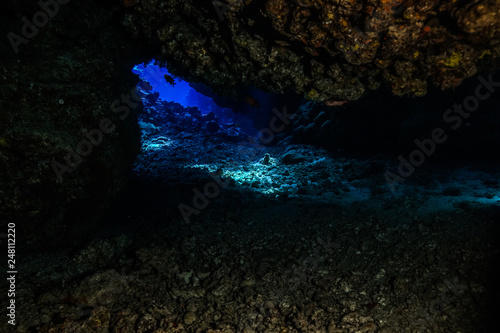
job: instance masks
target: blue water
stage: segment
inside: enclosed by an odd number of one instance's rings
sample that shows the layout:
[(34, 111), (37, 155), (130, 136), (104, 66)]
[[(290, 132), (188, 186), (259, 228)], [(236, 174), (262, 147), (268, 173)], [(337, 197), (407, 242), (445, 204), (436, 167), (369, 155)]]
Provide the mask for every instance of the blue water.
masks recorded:
[[(178, 103), (185, 107), (198, 107), (203, 114), (210, 112), (220, 113), (227, 110), (227, 109), (219, 107), (211, 98), (199, 93), (189, 85), (189, 83), (173, 76), (167, 69), (158, 66), (154, 64), (154, 60), (145, 65), (141, 64), (134, 66), (132, 72), (137, 75), (143, 80), (148, 82), (152, 87), (151, 93), (158, 92), (161, 100)], [(170, 75), (174, 80), (176, 86), (172, 86), (170, 83), (166, 82), (164, 75)]]

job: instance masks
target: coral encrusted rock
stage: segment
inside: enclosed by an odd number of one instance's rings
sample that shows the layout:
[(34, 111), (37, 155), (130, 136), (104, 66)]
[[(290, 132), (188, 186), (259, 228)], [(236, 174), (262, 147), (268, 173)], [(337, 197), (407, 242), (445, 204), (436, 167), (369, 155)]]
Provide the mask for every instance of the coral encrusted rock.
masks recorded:
[(482, 68), (498, 68), (498, 58), (500, 54), (500, 2), (493, 0), (457, 1), (451, 0), (370, 0), (366, 1), (344, 0), (269, 0), (265, 1), (221, 0), (214, 1), (176, 0), (172, 1), (139, 0), (126, 3), (126, 13), (122, 23), (132, 35), (158, 48), (157, 60), (168, 63), (170, 71), (190, 81), (202, 81), (222, 95), (237, 95), (236, 87), (243, 84), (253, 85), (269, 92), (296, 92), (313, 101), (344, 100), (356, 100), (368, 89), (373, 90), (384, 84), (396, 95), (420, 96), (426, 94), (429, 82), (442, 89), (453, 88)]

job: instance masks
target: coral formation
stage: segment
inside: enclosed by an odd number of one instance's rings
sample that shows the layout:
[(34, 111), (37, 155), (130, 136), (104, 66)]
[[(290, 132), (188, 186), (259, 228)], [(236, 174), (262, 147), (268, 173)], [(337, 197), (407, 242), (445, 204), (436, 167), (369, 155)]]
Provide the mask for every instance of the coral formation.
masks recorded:
[(152, 45), (159, 45), (160, 60), (167, 61), (171, 71), (191, 81), (202, 81), (224, 95), (236, 95), (235, 88), (240, 84), (251, 84), (264, 90), (275, 92), (293, 91), (315, 101), (358, 99), (368, 89), (373, 90), (385, 83), (395, 95), (423, 96), (427, 91), (429, 82), (442, 89), (453, 88), (482, 68), (498, 66), (500, 27), (499, 13), (500, 3), (495, 1), (476, 0), (468, 3), (449, 0), (371, 0), (367, 1), (341, 0), (276, 0), (258, 1), (224, 0), (212, 3), (193, 0), (160, 2), (152, 0), (143, 0), (128, 8), (123, 22), (131, 33)]

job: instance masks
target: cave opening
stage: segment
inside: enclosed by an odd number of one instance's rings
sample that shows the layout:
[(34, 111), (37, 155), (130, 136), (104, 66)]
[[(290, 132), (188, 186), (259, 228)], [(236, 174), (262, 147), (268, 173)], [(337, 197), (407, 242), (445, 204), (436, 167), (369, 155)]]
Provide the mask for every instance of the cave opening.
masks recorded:
[(20, 0), (0, 5), (1, 24), (12, 45), (1, 49), (0, 123), (0, 241), (9, 257), (7, 317), (16, 319), (17, 331), (44, 332), (362, 332), (494, 332), (480, 327), (486, 321), (498, 327), (500, 217), (500, 89), (499, 64), (499, 1), (428, 1), (420, 7), (407, 0), (396, 9), (391, 1), (341, 1), (265, 0), (168, 1), (140, 0), (107, 1)]
[[(500, 198), (497, 192), (488, 190), (484, 184), (496, 184), (494, 174), (474, 163), (474, 157), (458, 158), (465, 149), (479, 153), (478, 144), (482, 139), (478, 138), (466, 145), (460, 143), (472, 139), (476, 132), (467, 133), (467, 128), (462, 130), (467, 139), (453, 137), (447, 142), (438, 142), (428, 137), (428, 131), (441, 126), (440, 113), (455, 100), (457, 94), (465, 96), (477, 82), (472, 80), (453, 93), (430, 92), (429, 96), (418, 101), (408, 98), (395, 98), (386, 93), (372, 94), (361, 100), (333, 106), (307, 101), (291, 94), (276, 95), (264, 92), (252, 87), (243, 87), (237, 100), (214, 94), (209, 87), (199, 83), (187, 82), (171, 74), (168, 69), (151, 62), (134, 66), (133, 71), (141, 79), (136, 90), (143, 100), (144, 108), (138, 119), (142, 134), (142, 148), (134, 167), (136, 178), (134, 192), (144, 193), (147, 198), (141, 205), (175, 223), (185, 224), (233, 209), (246, 209), (248, 203), (285, 206), (292, 200), (312, 200), (314, 204), (331, 203), (346, 205), (368, 202), (373, 206), (376, 201), (402, 200), (413, 190), (425, 195), (421, 184), (425, 183), (441, 194), (419, 207), (422, 213), (455, 210), (458, 200), (494, 207)], [(455, 159), (452, 172), (440, 162)], [(483, 107), (488, 111), (496, 101), (493, 96)], [(437, 176), (446, 179), (439, 184), (431, 184)], [(420, 117), (421, 113), (427, 113), (427, 118)], [(440, 103), (434, 102), (439, 95)], [(389, 141), (398, 136), (398, 141)]]
[[(290, 142), (290, 126), (298, 105), (303, 102), (303, 97), (292, 94), (271, 94), (249, 86), (240, 87), (237, 99), (218, 96), (202, 83), (189, 83), (171, 74), (168, 69), (152, 61), (134, 66), (132, 72), (138, 76), (137, 93), (143, 100), (144, 110), (137, 118), (141, 131), (142, 148), (133, 172), (140, 178), (163, 179), (165, 186), (174, 186), (179, 210), (186, 223), (189, 219), (187, 215), (198, 209), (187, 208), (186, 200), (194, 206), (199, 197), (198, 188), (204, 189), (203, 196), (211, 196), (210, 191), (219, 192), (220, 188), (214, 188), (214, 184), (237, 196), (253, 197), (259, 195), (275, 199), (290, 199), (301, 193), (297, 181), (300, 175), (289, 172), (285, 166), (298, 163), (304, 159), (301, 155), (287, 154), (284, 165), (279, 162), (279, 156)], [(312, 187), (317, 184), (308, 179), (308, 185)], [(168, 173), (170, 177), (162, 177), (163, 173)], [(149, 182), (137, 181), (143, 185)], [(272, 153), (272, 149), (281, 151)]]
[[(164, 101), (172, 101), (182, 105), (184, 107), (198, 107), (202, 115), (204, 115), (210, 112), (214, 112), (223, 117), (223, 113), (228, 114), (227, 109), (219, 106), (209, 97), (202, 94), (195, 90), (189, 83), (179, 78), (173, 76), (166, 67), (162, 67), (155, 63), (155, 59), (149, 62), (135, 65), (132, 72), (140, 77), (141, 81), (138, 85), (143, 97), (152, 100), (156, 97)], [(228, 122), (229, 118), (225, 121)]]

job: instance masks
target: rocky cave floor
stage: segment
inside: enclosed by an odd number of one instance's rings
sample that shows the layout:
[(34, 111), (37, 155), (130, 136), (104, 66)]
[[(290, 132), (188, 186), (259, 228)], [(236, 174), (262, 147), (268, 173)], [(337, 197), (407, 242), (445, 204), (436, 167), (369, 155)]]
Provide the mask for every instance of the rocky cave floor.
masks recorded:
[[(491, 316), (497, 309), (499, 297), (495, 261), (499, 256), (499, 169), (469, 165), (455, 168), (428, 162), (394, 192), (390, 190), (383, 176), (386, 169), (396, 165), (392, 159), (348, 158), (313, 147), (296, 144), (279, 144), (273, 147), (241, 144), (249, 139), (233, 125), (207, 126), (214, 119), (169, 103), (147, 106), (140, 122), (143, 132), (143, 150), (137, 161), (130, 190), (120, 198), (104, 219), (105, 228), (83, 247), (49, 253), (26, 255), (19, 267), (18, 296), (19, 321), (17, 332), (400, 332), (487, 332), (487, 325), (499, 326)], [(187, 223), (178, 209), (179, 203), (196, 209)], [(193, 204), (196, 189), (210, 197)]]

